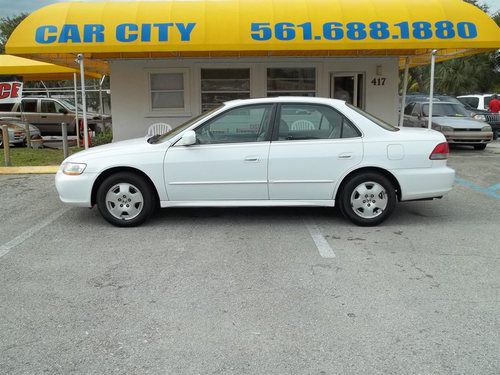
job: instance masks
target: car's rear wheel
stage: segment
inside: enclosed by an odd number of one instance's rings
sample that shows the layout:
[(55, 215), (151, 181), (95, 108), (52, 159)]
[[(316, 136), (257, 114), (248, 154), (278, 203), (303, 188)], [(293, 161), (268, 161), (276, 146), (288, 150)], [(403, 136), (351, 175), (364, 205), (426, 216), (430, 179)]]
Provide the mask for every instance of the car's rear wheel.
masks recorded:
[(487, 145), (485, 144), (480, 144), (478, 145), (474, 145), (474, 149), (477, 150), (485, 150)]
[(136, 174), (127, 172), (120, 172), (107, 177), (98, 188), (96, 198), (98, 208), (102, 216), (109, 222), (114, 225), (122, 227), (131, 227), (139, 225), (146, 221), (152, 214), (156, 206), (156, 196), (151, 185), (142, 177)]
[(396, 190), (392, 183), (384, 176), (378, 173), (370, 172), (356, 175), (347, 181), (342, 190), (339, 201), (341, 208), (341, 212), (351, 221), (355, 224), (361, 226), (375, 226), (383, 222), (391, 215), (395, 208), (397, 200)]

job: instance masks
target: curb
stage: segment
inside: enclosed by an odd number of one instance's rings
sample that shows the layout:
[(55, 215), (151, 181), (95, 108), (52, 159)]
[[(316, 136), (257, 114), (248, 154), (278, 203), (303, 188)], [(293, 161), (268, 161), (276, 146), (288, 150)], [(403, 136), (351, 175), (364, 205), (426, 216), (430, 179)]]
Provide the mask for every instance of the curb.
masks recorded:
[(55, 174), (58, 170), (60, 166), (23, 166), (21, 167), (0, 167), (0, 175), (5, 174)]

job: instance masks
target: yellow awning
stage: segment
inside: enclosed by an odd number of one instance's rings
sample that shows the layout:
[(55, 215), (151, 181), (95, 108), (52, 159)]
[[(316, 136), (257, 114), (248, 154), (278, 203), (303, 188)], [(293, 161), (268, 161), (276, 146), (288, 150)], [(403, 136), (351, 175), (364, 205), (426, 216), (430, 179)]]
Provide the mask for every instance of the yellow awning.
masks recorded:
[[(79, 70), (47, 63), (10, 55), (0, 55), (0, 75), (14, 75), (23, 77), (23, 81), (36, 81), (41, 80), (45, 81), (52, 80), (73, 80), (73, 73), (78, 73), (78, 79), (79, 77)], [(99, 74), (87, 72), (86, 74), (87, 78), (100, 78)]]
[(216, 57), (243, 56), (413, 56), (412, 65), (428, 63), (430, 50), (439, 49), (437, 61), (500, 48), (500, 29), (490, 17), (476, 7), (459, 0), (183, 0), (158, 2), (74, 2), (53, 4), (33, 12), (14, 31), (6, 46), (7, 52), (66, 65), (73, 61), (75, 53), (84, 53), (94, 72), (106, 69), (102, 62), (117, 58)]

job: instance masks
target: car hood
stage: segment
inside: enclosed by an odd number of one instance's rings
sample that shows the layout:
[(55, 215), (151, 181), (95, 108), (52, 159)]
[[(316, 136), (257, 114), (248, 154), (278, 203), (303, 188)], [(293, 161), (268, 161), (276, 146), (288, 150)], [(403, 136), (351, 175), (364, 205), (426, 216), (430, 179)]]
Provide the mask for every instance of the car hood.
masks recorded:
[(116, 142), (91, 148), (87, 150), (81, 151), (68, 157), (65, 162), (85, 162), (89, 160), (98, 158), (99, 159), (106, 157), (111, 157), (123, 155), (141, 154), (146, 153), (153, 149), (164, 148), (165, 150), (171, 145), (167, 142), (156, 144), (150, 144), (147, 142), (148, 136), (139, 138)]
[(465, 129), (469, 128), (476, 129), (480, 129), (486, 125), (484, 122), (476, 120), (466, 117), (433, 117), (433, 123), (437, 125), (444, 126), (448, 126), (457, 129)]

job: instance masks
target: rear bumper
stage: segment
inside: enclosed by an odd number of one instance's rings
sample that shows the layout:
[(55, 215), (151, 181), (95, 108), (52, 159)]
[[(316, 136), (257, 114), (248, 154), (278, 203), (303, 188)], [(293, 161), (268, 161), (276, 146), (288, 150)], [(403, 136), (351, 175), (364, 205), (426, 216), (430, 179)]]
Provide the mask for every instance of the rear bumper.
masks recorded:
[(446, 166), (440, 167), (393, 170), (389, 171), (397, 178), (401, 187), (401, 201), (435, 198), (441, 197), (451, 191), (454, 182), (455, 174), (454, 170)]
[(55, 184), (61, 201), (74, 206), (85, 207), (91, 207), (91, 197), (92, 187), (97, 174), (84, 172), (83, 174), (76, 176), (70, 176), (63, 174), (60, 169), (55, 176)]

